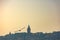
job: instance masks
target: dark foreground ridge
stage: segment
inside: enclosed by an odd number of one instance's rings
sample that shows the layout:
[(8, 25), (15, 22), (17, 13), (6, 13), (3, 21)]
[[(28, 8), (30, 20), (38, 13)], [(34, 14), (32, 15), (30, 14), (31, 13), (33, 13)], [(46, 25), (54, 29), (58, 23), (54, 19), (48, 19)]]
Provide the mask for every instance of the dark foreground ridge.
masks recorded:
[(51, 33), (43, 33), (43, 32), (31, 33), (31, 30), (29, 25), (28, 24), (27, 33), (25, 32), (21, 33), (17, 33), (13, 34), (10, 33), (4, 36), (0, 36), (0, 40), (60, 40), (60, 31)]

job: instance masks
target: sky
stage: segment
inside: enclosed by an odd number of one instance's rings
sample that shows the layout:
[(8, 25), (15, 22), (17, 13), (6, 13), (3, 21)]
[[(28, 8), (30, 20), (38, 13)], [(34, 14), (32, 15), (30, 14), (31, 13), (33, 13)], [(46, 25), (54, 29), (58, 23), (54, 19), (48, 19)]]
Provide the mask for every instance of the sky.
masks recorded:
[(10, 32), (14, 33), (20, 29), (24, 27), (26, 27), (20, 32), (27, 32), (28, 23), (31, 27), (31, 32), (47, 32), (60, 31), (60, 0), (3, 0), (1, 1), (0, 2), (0, 35), (2, 35), (6, 34)]

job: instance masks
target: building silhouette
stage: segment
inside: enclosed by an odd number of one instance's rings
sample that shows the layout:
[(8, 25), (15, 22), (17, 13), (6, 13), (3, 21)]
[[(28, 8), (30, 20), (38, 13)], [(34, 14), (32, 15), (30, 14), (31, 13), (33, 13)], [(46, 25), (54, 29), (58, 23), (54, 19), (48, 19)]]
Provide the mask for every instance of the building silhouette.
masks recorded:
[(27, 31), (27, 33), (31, 33), (31, 29), (29, 24), (28, 26)]
[(27, 32), (28, 33), (24, 32), (16, 33), (12, 34), (11, 32), (8, 34), (4, 36), (0, 36), (0, 40), (60, 40), (60, 31), (56, 31), (51, 33), (46, 33), (40, 32), (32, 33), (31, 30), (30, 25), (28, 25)]

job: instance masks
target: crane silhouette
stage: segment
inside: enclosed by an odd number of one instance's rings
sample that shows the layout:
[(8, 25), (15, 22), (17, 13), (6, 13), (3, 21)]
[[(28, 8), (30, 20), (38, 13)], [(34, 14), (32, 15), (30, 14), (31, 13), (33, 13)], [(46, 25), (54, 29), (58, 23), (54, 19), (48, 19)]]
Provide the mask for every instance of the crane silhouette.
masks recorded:
[(17, 31), (21, 31), (26, 27), (24, 27), (19, 30)]
[(15, 32), (20, 32), (26, 27), (24, 27), (20, 29), (14, 32), (17, 33)]

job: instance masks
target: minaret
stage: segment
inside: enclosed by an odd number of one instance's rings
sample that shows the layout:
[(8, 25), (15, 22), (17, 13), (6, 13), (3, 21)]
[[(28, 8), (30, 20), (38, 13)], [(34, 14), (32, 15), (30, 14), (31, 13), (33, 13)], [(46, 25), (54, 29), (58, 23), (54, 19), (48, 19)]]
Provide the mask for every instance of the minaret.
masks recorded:
[(31, 33), (31, 29), (29, 24), (28, 26), (27, 31), (27, 33)]

